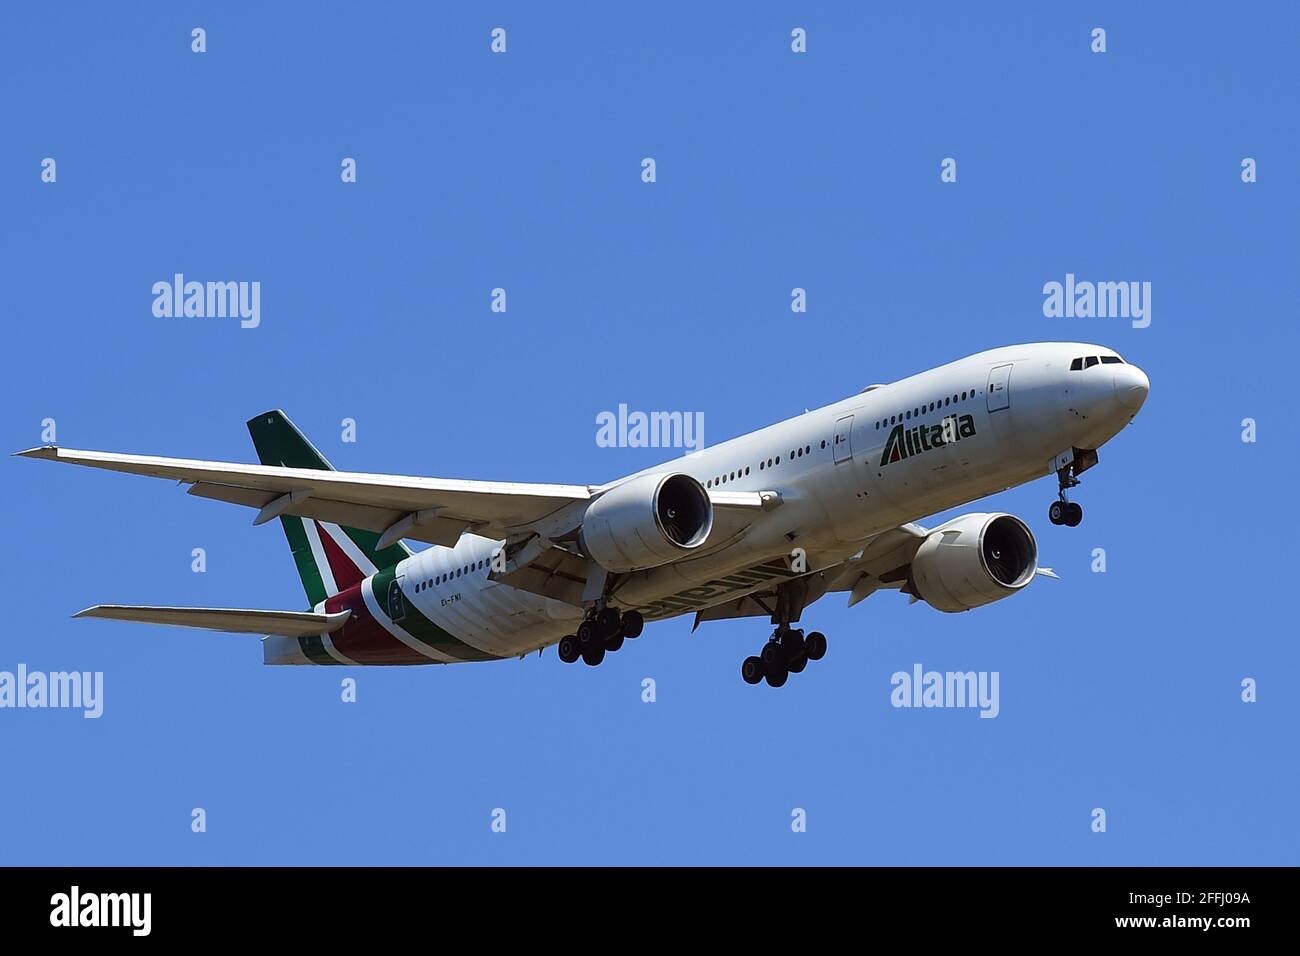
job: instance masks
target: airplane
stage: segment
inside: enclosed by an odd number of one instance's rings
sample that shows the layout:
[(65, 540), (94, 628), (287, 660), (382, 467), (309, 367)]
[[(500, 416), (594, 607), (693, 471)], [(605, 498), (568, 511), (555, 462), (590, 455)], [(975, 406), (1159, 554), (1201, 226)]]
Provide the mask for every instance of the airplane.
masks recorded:
[[(1044, 476), (1056, 475), (1059, 490), (1048, 511), (1051, 524), (1077, 526), (1083, 509), (1066, 494), (1098, 460), (1097, 449), (1133, 421), (1150, 392), (1147, 374), (1106, 347), (1079, 343), (1030, 343), (985, 351), (894, 382), (869, 386), (848, 398), (602, 485), (540, 484), (337, 472), (279, 409), (247, 422), (260, 465), (38, 447), (16, 455), (180, 481), (196, 496), (257, 508), (255, 526), (279, 518), (312, 610), (96, 605), (74, 615), (262, 635), (265, 665), (410, 665), (518, 658), (556, 643), (561, 661), (597, 665), (651, 622), (693, 613), (695, 623), (766, 616), (775, 629), (760, 651), (742, 661), (742, 680), (778, 687), (828, 651), (824, 634), (796, 627), (807, 607), (829, 593), (845, 593), (850, 607), (879, 590), (896, 590), (945, 613), (963, 612), (1016, 594), (1037, 576), (1057, 576), (1038, 564), (1038, 546), (1026, 522), (1008, 513), (972, 511), (928, 530), (916, 521)], [(433, 545), (414, 552), (406, 540)]]

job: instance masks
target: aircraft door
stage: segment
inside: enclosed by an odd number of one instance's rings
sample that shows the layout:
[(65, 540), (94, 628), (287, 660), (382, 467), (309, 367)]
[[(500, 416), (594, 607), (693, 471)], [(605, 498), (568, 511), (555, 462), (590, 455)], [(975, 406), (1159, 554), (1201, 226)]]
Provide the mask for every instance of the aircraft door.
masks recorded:
[(987, 389), (987, 409), (990, 413), (1009, 408), (1009, 378), (1012, 368), (1012, 364), (1002, 364), (994, 367), (990, 370)]
[(837, 465), (852, 460), (851, 435), (853, 420), (853, 415), (849, 415), (839, 419), (836, 424), (833, 440), (834, 461)]
[(406, 601), (403, 590), (405, 574), (396, 576), (390, 583), (388, 597), (388, 609), (391, 620), (395, 623), (401, 622), (405, 618), (406, 612)]

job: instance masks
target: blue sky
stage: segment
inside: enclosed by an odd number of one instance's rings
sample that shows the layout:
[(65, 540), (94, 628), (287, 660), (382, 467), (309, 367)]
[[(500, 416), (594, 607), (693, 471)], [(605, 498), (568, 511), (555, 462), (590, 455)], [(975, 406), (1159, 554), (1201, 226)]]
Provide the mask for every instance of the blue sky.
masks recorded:
[[(614, 408), (702, 411), (711, 443), (983, 348), (1027, 340), (1086, 340), (1110, 345), (1150, 373), (1153, 393), (1136, 423), (1108, 446), (1076, 495), (1087, 515), (1078, 530), (1047, 524), (1048, 478), (988, 502), (1027, 519), (1061, 582), (1038, 581), (1016, 599), (953, 617), (884, 593), (851, 609), (832, 596), (804, 614), (831, 641), (828, 656), (778, 691), (741, 684), (738, 665), (767, 635), (762, 621), (657, 624), (596, 670), (542, 658), (446, 668), (357, 669), (358, 703), (339, 702), (340, 668), (262, 668), (257, 639), (68, 619), (89, 603), (120, 602), (299, 608), (304, 601), (283, 536), (237, 507), (193, 499), (168, 483), (15, 460), (1, 464), (8, 541), (0, 565), (10, 595), (0, 668), (104, 671), (105, 713), (0, 710), (0, 864), (510, 863), (1297, 864), (1297, 663), (1289, 505), (1296, 478), (1297, 127), (1294, 5), (1174, 4), (841, 4), (575, 5), (541, 12), (536, 4), (324, 5), (85, 4), (7, 6), (0, 29), (6, 120), (0, 159), (0, 252), (8, 303), (2, 430), (10, 450), (36, 445), (47, 417), (66, 446), (253, 461), (245, 419), (282, 406), (340, 469), (533, 481), (598, 482), (655, 463), (659, 451), (597, 447), (595, 414)], [(1001, 714), (891, 708), (889, 675), (919, 662), (929, 669), (999, 671)], [(152, 316), (151, 284), (179, 272), (196, 279), (261, 281), (262, 325)], [(1065, 276), (1152, 282), (1152, 323), (1043, 317), (1042, 285)], [(489, 30), (507, 29), (507, 54), (489, 53)], [(489, 311), (491, 288), (507, 289), (508, 313)], [(808, 289), (808, 313), (790, 312), (793, 287)], [(790, 52), (792, 28), (807, 28), (808, 53)], [(958, 160), (957, 183), (939, 182), (942, 158)], [(1258, 703), (1240, 702), (1242, 678), (1258, 680)], [(207, 810), (208, 833), (190, 832), (191, 808)], [(1242, 158), (1258, 160), (1258, 183), (1241, 182)], [(190, 572), (192, 548), (206, 548), (208, 572)], [(346, 156), (358, 160), (358, 183), (339, 181)], [(193, 27), (207, 29), (207, 53), (190, 52)], [(42, 158), (56, 158), (57, 183), (40, 182)], [(640, 182), (642, 158), (657, 160), (657, 183)], [(1090, 832), (1092, 808), (1107, 810), (1107, 833)], [(507, 810), (507, 833), (489, 832), (494, 807)], [(340, 442), (342, 418), (356, 419), (358, 442)], [(1089, 52), (1096, 26), (1107, 29), (1107, 53)], [(807, 810), (807, 833), (791, 832), (791, 809)], [(1093, 548), (1106, 549), (1107, 573), (1090, 572)], [(642, 678), (657, 681), (657, 702), (641, 703)], [(1257, 419), (1258, 441), (1242, 442), (1242, 418)]]

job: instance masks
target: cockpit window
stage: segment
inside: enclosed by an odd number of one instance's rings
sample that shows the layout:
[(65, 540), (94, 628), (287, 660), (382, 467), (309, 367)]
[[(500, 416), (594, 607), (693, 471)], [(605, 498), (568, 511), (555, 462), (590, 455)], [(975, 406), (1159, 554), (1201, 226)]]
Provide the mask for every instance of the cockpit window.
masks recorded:
[(1078, 371), (1086, 368), (1090, 368), (1099, 364), (1124, 364), (1124, 360), (1120, 357), (1116, 355), (1104, 355), (1099, 357), (1097, 356), (1077, 357), (1073, 359), (1069, 367), (1070, 371)]

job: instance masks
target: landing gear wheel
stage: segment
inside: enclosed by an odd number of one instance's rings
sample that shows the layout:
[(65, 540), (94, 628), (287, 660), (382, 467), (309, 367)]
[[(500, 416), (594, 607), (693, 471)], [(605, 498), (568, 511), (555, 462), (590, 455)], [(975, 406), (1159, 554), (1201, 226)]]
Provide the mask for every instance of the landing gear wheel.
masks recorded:
[(788, 671), (782, 663), (775, 669), (766, 671), (765, 678), (769, 686), (776, 688), (784, 685), (788, 678)]
[(1072, 502), (1066, 504), (1063, 521), (1066, 526), (1075, 527), (1081, 523), (1083, 515), (1083, 509), (1079, 504)]
[(607, 638), (618, 633), (620, 622), (620, 614), (616, 608), (606, 606), (595, 615), (596, 625), (601, 635)]
[(624, 641), (624, 637), (621, 633), (617, 633), (613, 636), (605, 639), (604, 646), (605, 650), (611, 653), (618, 651), (622, 646)]
[(577, 627), (576, 638), (579, 646), (585, 653), (585, 651), (598, 645), (598, 637), (596, 625), (591, 619), (586, 619)]
[(624, 613), (622, 617), (622, 632), (624, 636), (629, 639), (634, 639), (641, 634), (644, 626), (644, 620), (641, 613), (633, 610)]
[(597, 666), (603, 661), (606, 651), (604, 647), (598, 645), (582, 652), (582, 657), (585, 663), (590, 666)]
[(780, 643), (784, 662), (789, 673), (800, 673), (806, 666), (808, 659), (806, 653), (805, 640), (803, 634), (798, 631), (788, 631), (781, 636)]
[(823, 633), (814, 631), (805, 637), (805, 653), (808, 660), (816, 661), (823, 658), (827, 649), (827, 642)]
[(762, 661), (757, 656), (750, 656), (743, 661), (742, 666), (742, 678), (747, 684), (755, 685), (761, 682), (764, 676), (764, 671)]
[(562, 638), (558, 645), (558, 654), (561, 660), (565, 663), (575, 663), (581, 655), (576, 636), (569, 635)]
[(1061, 525), (1065, 523), (1065, 518), (1067, 511), (1068, 503), (1063, 501), (1056, 501), (1050, 505), (1048, 514), (1050, 522), (1054, 525)]
[(762, 663), (769, 672), (779, 665), (783, 665), (783, 656), (780, 644), (770, 641), (762, 649), (759, 656)]

